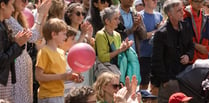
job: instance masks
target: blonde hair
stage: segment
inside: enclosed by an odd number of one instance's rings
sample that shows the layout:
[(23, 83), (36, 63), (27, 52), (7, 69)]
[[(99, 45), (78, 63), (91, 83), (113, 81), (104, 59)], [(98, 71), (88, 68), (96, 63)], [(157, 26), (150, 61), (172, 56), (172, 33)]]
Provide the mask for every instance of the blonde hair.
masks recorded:
[[(17, 15), (17, 20), (20, 25), (25, 28), (29, 27), (28, 26), (28, 23), (25, 16), (24, 16), (23, 12), (21, 12), (17, 11), (15, 5), (13, 5), (15, 10), (12, 14), (13, 17), (15, 17), (15, 13), (18, 12), (19, 12), (18, 17)], [(14, 2), (14, 4), (15, 4), (15, 3)]]
[(65, 3), (65, 1), (63, 0), (52, 0), (52, 4), (49, 10), (48, 15), (48, 19), (52, 18), (56, 18), (63, 19), (64, 17)]
[(95, 92), (97, 100), (105, 102), (104, 101), (104, 89), (103, 91), (102, 87), (108, 85), (106, 84), (110, 83), (113, 78), (120, 78), (119, 75), (111, 73), (112, 72), (105, 72), (103, 73), (98, 77), (96, 81), (93, 85), (93, 88)]
[(50, 19), (44, 24), (43, 29), (43, 35), (46, 41), (53, 39), (52, 38), (52, 34), (51, 36), (52, 32), (53, 32), (57, 33), (62, 31), (67, 30), (67, 24), (62, 20), (57, 18), (54, 18)]

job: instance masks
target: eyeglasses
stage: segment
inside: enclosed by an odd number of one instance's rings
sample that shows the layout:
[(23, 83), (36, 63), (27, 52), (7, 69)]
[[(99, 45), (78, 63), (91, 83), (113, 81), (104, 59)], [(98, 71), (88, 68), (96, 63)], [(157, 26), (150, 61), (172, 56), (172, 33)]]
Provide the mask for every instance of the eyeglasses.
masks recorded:
[(112, 84), (112, 87), (115, 89), (119, 88), (120, 90), (121, 86), (120, 84)]
[(192, 2), (199, 3), (203, 3), (204, 1), (205, 0), (198, 1), (200, 0), (192, 0)]
[(76, 11), (78, 12), (74, 13), (78, 16), (82, 16), (80, 15), (85, 16), (85, 13), (83, 12)]
[(22, 0), (23, 4), (24, 3), (28, 2), (28, 0)]

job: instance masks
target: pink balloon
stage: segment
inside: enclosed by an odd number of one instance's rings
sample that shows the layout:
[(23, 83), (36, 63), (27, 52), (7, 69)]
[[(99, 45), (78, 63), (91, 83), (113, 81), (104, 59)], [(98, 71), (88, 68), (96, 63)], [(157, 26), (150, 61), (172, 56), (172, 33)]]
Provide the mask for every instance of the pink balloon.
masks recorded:
[(34, 24), (34, 17), (31, 10), (27, 8), (25, 8), (23, 12), (26, 18), (29, 28), (31, 28)]
[(85, 43), (78, 43), (74, 45), (73, 45), (69, 51), (68, 53), (67, 60), (67, 61), (69, 65), (73, 71), (81, 73), (82, 72), (84, 72), (90, 69), (93, 65), (95, 61), (96, 57), (95, 51), (94, 50), (89, 44)]

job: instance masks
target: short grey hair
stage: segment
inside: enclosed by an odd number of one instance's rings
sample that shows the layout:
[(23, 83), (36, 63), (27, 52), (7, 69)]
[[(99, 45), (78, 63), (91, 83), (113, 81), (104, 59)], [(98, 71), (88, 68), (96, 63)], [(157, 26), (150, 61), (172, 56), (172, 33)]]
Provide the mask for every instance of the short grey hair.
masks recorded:
[(101, 19), (104, 25), (105, 25), (105, 21), (106, 19), (111, 20), (112, 16), (116, 13), (120, 11), (119, 10), (116, 6), (110, 6), (112, 7), (108, 7), (101, 11), (100, 13)]
[(182, 2), (181, 0), (167, 0), (164, 2), (163, 9), (165, 14), (169, 14), (167, 13), (173, 8), (183, 3)]

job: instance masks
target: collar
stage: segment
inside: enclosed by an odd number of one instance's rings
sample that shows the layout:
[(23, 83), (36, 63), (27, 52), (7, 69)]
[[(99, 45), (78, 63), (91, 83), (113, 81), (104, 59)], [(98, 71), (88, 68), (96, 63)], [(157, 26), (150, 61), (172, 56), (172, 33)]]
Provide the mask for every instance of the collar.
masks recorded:
[(131, 13), (132, 12), (131, 8), (127, 14), (126, 10), (125, 12), (121, 7), (119, 8), (120, 12), (121, 15), (125, 15)]

